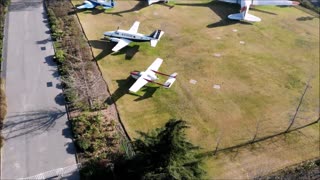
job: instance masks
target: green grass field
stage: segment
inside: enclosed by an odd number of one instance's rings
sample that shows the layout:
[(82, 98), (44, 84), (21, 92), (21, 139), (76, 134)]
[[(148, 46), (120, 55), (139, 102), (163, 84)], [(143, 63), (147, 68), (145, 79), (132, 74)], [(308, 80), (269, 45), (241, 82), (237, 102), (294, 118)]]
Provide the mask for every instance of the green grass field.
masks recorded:
[[(306, 85), (310, 78), (310, 84), (293, 127), (302, 125), (317, 119), (319, 114), (319, 19), (303, 20), (309, 15), (294, 8), (268, 7), (256, 7), (251, 13), (262, 18), (262, 22), (250, 25), (239, 23), (225, 23), (226, 14), (238, 12), (238, 7), (222, 3), (203, 1), (184, 1), (188, 6), (178, 2), (171, 8), (160, 4), (142, 8), (135, 6), (143, 2), (135, 1), (117, 1), (115, 9), (106, 11), (96, 10), (82, 12), (78, 14), (102, 71), (119, 109), (121, 118), (130, 136), (136, 137), (138, 131), (145, 131), (161, 126), (171, 118), (185, 119), (191, 125), (187, 135), (191, 141), (202, 147), (204, 152), (213, 150), (220, 137), (220, 148), (230, 146), (253, 139), (258, 121), (259, 125), (258, 138), (285, 130), (294, 114)], [(246, 178), (276, 170), (303, 160), (314, 158), (318, 155), (318, 144), (319, 139), (318, 124), (302, 131), (303, 135), (296, 133), (262, 144), (253, 150), (249, 148), (236, 153), (226, 153), (207, 159), (206, 167), (209, 177), (222, 178)], [(148, 35), (156, 29), (161, 29), (166, 32), (155, 49), (147, 43), (134, 43), (117, 53), (111, 53), (112, 44), (102, 39), (104, 31), (115, 30), (118, 26), (122, 29), (129, 29), (135, 20), (141, 21), (139, 32)], [(158, 57), (165, 59), (159, 71), (169, 73), (178, 72), (177, 82), (169, 89), (164, 89), (150, 84), (135, 95), (126, 93), (133, 82), (127, 79), (132, 70), (144, 70)], [(213, 89), (214, 84), (220, 85), (222, 89)], [(189, 83), (190, 79), (197, 80), (196, 84)]]

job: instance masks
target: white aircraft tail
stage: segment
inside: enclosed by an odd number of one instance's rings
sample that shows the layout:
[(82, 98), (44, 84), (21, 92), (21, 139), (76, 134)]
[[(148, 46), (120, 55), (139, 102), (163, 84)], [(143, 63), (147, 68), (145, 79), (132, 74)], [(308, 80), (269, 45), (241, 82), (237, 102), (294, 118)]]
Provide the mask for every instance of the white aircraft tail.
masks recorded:
[(150, 41), (152, 47), (156, 47), (157, 44), (161, 37), (163, 36), (164, 32), (165, 31), (158, 30), (154, 31), (151, 35), (148, 36), (152, 38)]
[(231, 14), (227, 17), (230, 19), (235, 20), (244, 20), (252, 22), (260, 22), (261, 20), (262, 19), (258, 17), (248, 13), (247, 13), (244, 17), (242, 13), (238, 13), (236, 14)]
[(108, 1), (104, 1), (100, 2), (103, 3), (100, 5), (102, 5), (104, 9), (109, 9), (114, 7), (115, 5), (115, 4), (114, 0), (109, 0), (111, 1), (106, 2)]
[(241, 8), (240, 13), (235, 14), (231, 14), (227, 17), (230, 19), (235, 20), (244, 20), (254, 22), (259, 22), (262, 20), (258, 17), (248, 13), (250, 5), (248, 4), (246, 4)]
[(115, 4), (114, 0), (110, 0), (110, 6), (113, 7), (115, 6)]
[(175, 81), (176, 79), (177, 73), (173, 73), (173, 75), (172, 73), (166, 82), (165, 82), (163, 86), (166, 88), (170, 88)]

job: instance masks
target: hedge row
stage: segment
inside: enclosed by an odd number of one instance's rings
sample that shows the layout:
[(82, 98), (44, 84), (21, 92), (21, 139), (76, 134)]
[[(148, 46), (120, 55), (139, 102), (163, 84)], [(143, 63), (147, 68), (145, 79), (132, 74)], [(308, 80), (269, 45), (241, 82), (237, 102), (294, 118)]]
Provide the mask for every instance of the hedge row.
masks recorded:
[[(116, 125), (114, 121), (105, 121), (100, 113), (94, 113), (86, 112), (81, 114), (81, 115), (77, 117), (72, 119), (74, 137), (78, 146), (84, 153), (84, 158), (89, 159), (106, 159), (108, 155), (113, 155), (114, 147), (119, 143), (119, 139), (118, 135), (115, 130), (115, 125)], [(112, 157), (108, 157), (108, 159), (112, 159)]]
[[(6, 98), (5, 94), (4, 87), (3, 79), (0, 78), (0, 130), (2, 129), (3, 123), (4, 120), (7, 113), (7, 109)], [(0, 139), (0, 148), (2, 147), (3, 143), (3, 138), (1, 134)]]
[[(2, 70), (1, 64), (2, 64), (3, 59), (2, 55), (3, 57), (2, 51), (3, 45), (4, 29), (5, 15), (7, 11), (7, 7), (9, 4), (10, 0), (0, 0), (0, 70)], [(4, 87), (4, 80), (0, 78), (0, 131), (1, 131), (3, 124), (3, 122), (7, 113), (7, 109), (6, 98)], [(3, 145), (3, 138), (1, 134), (0, 139), (0, 147), (4, 146)]]

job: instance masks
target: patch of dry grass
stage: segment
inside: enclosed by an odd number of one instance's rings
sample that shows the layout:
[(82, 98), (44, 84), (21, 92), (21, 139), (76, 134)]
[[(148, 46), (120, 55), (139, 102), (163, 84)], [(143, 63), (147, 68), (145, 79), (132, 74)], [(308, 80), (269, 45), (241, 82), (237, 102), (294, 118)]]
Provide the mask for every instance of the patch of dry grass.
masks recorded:
[[(266, 7), (256, 7), (269, 13), (264, 13), (260, 11), (252, 11), (252, 13), (262, 18), (263, 22), (250, 25), (231, 23), (225, 26), (211, 27), (222, 19), (221, 12), (237, 12), (237, 9), (231, 8), (226, 4), (194, 1), (201, 5), (186, 6), (177, 4), (172, 8), (158, 4), (142, 8), (139, 1), (117, 1), (115, 9), (108, 11), (86, 11), (79, 13), (79, 17), (92, 46), (95, 55), (101, 68), (104, 77), (109, 85), (111, 92), (117, 95), (117, 104), (123, 122), (130, 136), (135, 137), (137, 131), (145, 131), (161, 126), (170, 118), (181, 118), (189, 122), (191, 127), (188, 134), (189, 138), (195, 143), (203, 147), (205, 151), (214, 149), (218, 136), (222, 137), (220, 147), (226, 147), (252, 139), (255, 133), (256, 123), (260, 122), (258, 137), (272, 134), (286, 129), (299, 103), (300, 98), (307, 82), (311, 76), (310, 86), (304, 99), (294, 126), (302, 125), (314, 120), (319, 116), (319, 50), (319, 19), (315, 18), (311, 20), (303, 21), (296, 20), (308, 15), (294, 8)], [(319, 140), (319, 133), (316, 128), (309, 128), (302, 134), (291, 134), (292, 141), (282, 140), (272, 141), (261, 144), (260, 150), (245, 149), (238, 153), (234, 159), (232, 154), (222, 154), (214, 158), (209, 158), (207, 165), (209, 176), (218, 178), (251, 177), (257, 174), (273, 171), (294, 163), (317, 156), (318, 148), (316, 144)], [(164, 63), (159, 70), (168, 73), (175, 72), (179, 73), (176, 83), (168, 90), (151, 85), (138, 93), (139, 97), (125, 93), (131, 84), (127, 79), (131, 70), (144, 70), (158, 57), (164, 58)], [(159, 28), (166, 32), (155, 49), (150, 47), (148, 43), (134, 43), (118, 53), (111, 53), (112, 45), (101, 39), (105, 31), (115, 30), (119, 25), (121, 29), (129, 29), (135, 20), (141, 21), (139, 32), (147, 34)], [(213, 84), (221, 84), (221, 90), (213, 89)], [(198, 81), (195, 85), (189, 83), (190, 78)], [(222, 57), (215, 57), (214, 53), (219, 53)], [(134, 7), (138, 7), (133, 11), (129, 11)], [(239, 44), (242, 40), (246, 44)], [(232, 31), (237, 28), (237, 32)]]

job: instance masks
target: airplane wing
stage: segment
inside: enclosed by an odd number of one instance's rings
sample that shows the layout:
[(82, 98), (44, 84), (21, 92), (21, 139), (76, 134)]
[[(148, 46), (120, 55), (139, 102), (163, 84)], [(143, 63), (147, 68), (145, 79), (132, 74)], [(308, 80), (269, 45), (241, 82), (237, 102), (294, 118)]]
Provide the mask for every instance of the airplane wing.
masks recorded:
[(238, 3), (240, 1), (238, 0), (217, 0), (220, 1), (230, 3)]
[(300, 2), (285, 0), (255, 0), (257, 1), (253, 1), (252, 4), (255, 5), (288, 5), (286, 6), (294, 5), (298, 5), (299, 3)]
[(153, 71), (151, 70), (155, 71), (159, 71), (158, 70), (160, 67), (163, 61), (161, 58), (157, 58), (147, 69), (146, 71)]
[(135, 21), (131, 28), (127, 31), (129, 31), (133, 33), (137, 33), (138, 31), (139, 26), (140, 22), (139, 21)]
[(262, 20), (260, 18), (248, 13), (249, 11), (250, 6), (252, 5), (252, 1), (250, 0), (242, 0), (241, 3), (241, 8), (240, 13), (235, 14), (231, 14), (227, 17), (230, 19), (237, 20), (244, 20), (254, 22), (258, 22)]
[(125, 39), (120, 39), (117, 44), (112, 50), (112, 51), (116, 52), (128, 45), (128, 44), (132, 42), (132, 41)]
[(146, 84), (148, 83), (148, 81), (144, 79), (148, 77), (140, 76), (142, 77), (138, 78), (138, 80), (130, 87), (129, 91), (134, 92), (136, 92)]

